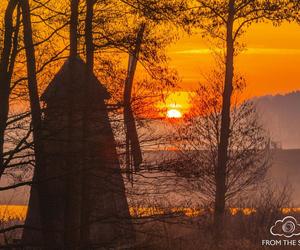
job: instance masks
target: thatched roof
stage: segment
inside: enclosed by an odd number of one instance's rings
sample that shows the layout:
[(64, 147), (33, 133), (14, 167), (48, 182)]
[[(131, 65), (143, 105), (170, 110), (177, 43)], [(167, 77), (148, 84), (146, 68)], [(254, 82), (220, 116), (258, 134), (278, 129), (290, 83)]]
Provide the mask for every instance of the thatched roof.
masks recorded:
[(42, 95), (40, 100), (47, 102), (56, 101), (60, 99), (65, 99), (71, 94), (76, 98), (81, 98), (87, 87), (88, 94), (88, 98), (94, 99), (96, 98), (107, 99), (111, 98), (107, 90), (100, 82), (93, 73), (92, 81), (86, 82), (86, 65), (84, 61), (78, 57), (75, 61), (74, 66), (75, 70), (72, 74), (72, 80), (69, 64), (69, 59), (67, 60), (51, 82), (50, 83)]

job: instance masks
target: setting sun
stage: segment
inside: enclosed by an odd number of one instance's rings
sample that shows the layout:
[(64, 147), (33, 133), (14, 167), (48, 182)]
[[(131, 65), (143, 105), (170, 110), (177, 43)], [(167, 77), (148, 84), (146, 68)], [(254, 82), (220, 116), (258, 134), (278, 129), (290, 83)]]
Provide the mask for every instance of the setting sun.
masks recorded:
[(190, 97), (193, 93), (194, 92), (182, 91), (174, 91), (174, 92), (167, 95), (166, 99), (162, 102), (158, 103), (157, 106), (160, 111), (160, 113), (161, 117), (172, 118), (180, 118), (182, 117), (189, 112), (190, 106)]
[(182, 113), (178, 110), (174, 109), (171, 109), (167, 111), (167, 117), (170, 118), (180, 118), (182, 117)]

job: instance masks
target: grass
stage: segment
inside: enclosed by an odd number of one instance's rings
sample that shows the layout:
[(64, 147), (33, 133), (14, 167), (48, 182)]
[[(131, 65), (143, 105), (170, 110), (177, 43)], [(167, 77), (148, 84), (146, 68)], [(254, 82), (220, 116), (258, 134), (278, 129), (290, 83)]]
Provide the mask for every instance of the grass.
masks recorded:
[[(143, 249), (177, 249), (191, 250), (195, 249), (211, 250), (213, 241), (212, 237), (214, 229), (212, 225), (212, 211), (196, 208), (181, 207), (165, 209), (157, 207), (130, 207), (130, 214), (135, 218), (134, 222), (137, 234), (137, 239)], [(235, 250), (245, 249), (243, 250), (270, 249), (261, 247), (261, 240), (270, 238), (269, 229), (276, 219), (280, 218), (285, 214), (293, 214), (299, 218), (300, 212), (300, 208), (284, 208), (278, 211), (274, 215), (250, 208), (231, 208), (227, 218), (226, 229), (227, 235), (221, 250)], [(17, 205), (0, 205), (0, 225), (2, 228), (16, 224), (22, 224), (26, 218), (27, 206)], [(0, 246), (11, 242), (16, 239), (20, 239), (21, 231), (16, 232), (11, 232), (4, 235), (0, 235)], [(163, 216), (168, 214), (172, 216)]]
[(26, 216), (27, 210), (27, 206), (21, 205), (0, 205), (0, 221), (5, 222), (6, 222), (14, 220), (24, 221)]

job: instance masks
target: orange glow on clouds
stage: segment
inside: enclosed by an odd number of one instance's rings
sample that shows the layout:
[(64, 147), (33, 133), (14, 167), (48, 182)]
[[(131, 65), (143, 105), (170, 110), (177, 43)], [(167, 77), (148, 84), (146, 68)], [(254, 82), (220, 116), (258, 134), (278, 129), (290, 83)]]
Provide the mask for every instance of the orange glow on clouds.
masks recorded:
[[(300, 55), (300, 25), (293, 23), (285, 23), (279, 27), (275, 27), (270, 24), (262, 23), (264, 24), (253, 24), (240, 41), (246, 45), (247, 49), (240, 54), (235, 60), (235, 67), (238, 72), (245, 76), (247, 83), (247, 87), (246, 94), (248, 97), (289, 92), (300, 89), (299, 73)], [(205, 39), (202, 39), (200, 34), (194, 34), (190, 36), (185, 36), (172, 46), (169, 49), (168, 53), (171, 59), (172, 67), (176, 68), (182, 78), (181, 86), (183, 90), (192, 90), (198, 87), (198, 82), (205, 81), (205, 76), (211, 72), (211, 70), (216, 68), (215, 57), (211, 49), (215, 46)]]

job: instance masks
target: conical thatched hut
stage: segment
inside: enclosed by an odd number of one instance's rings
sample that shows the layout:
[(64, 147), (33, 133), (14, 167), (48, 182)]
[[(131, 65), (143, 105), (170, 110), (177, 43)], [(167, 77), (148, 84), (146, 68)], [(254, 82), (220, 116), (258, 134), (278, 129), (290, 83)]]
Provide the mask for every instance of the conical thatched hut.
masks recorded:
[(46, 241), (54, 246), (60, 247), (65, 244), (82, 245), (89, 248), (96, 247), (113, 247), (128, 243), (133, 235), (126, 195), (117, 155), (115, 142), (105, 103), (105, 99), (111, 98), (106, 89), (97, 79), (94, 74), (91, 81), (87, 81), (86, 64), (78, 57), (72, 65), (72, 73), (69, 61), (65, 63), (43, 94), (42, 99), (46, 105), (43, 123), (44, 163), (42, 176), (45, 180), (42, 189), (45, 194), (44, 207), (42, 212), (43, 220), (48, 232)]

